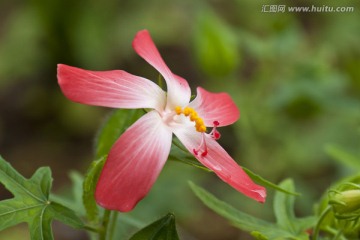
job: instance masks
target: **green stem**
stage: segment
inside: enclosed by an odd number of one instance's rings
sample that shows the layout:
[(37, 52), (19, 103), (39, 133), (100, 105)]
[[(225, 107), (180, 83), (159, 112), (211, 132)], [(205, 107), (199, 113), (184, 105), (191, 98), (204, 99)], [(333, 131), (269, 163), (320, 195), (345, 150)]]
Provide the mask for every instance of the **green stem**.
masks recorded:
[(92, 226), (87, 225), (86, 224), (83, 228), (88, 231), (94, 232), (95, 233), (99, 233), (101, 230)]
[(320, 231), (320, 227), (323, 220), (324, 220), (328, 213), (330, 213), (331, 209), (331, 208), (329, 205), (322, 213), (320, 216), (320, 217), (314, 230), (313, 239), (313, 240), (317, 240), (318, 238), (319, 233)]
[[(323, 229), (322, 229), (323, 231), (328, 233), (334, 236), (338, 236), (336, 235), (340, 232), (336, 229), (334, 229), (328, 226), (327, 226)], [(341, 235), (339, 236), (339, 240), (348, 240), (342, 235), (342, 231), (341, 230)]]
[(339, 230), (335, 236), (334, 236), (333, 240), (337, 240), (341, 239), (342, 231), (341, 229), (340, 232)]
[(107, 239), (107, 235), (108, 227), (111, 211), (106, 209), (104, 212), (103, 218), (102, 221), (102, 228), (100, 232), (99, 233), (99, 240), (105, 240)]
[(117, 223), (118, 213), (120, 212), (114, 211), (113, 211), (110, 219), (109, 232), (109, 239), (107, 240), (112, 240), (113, 238), (113, 234), (114, 236), (115, 228)]

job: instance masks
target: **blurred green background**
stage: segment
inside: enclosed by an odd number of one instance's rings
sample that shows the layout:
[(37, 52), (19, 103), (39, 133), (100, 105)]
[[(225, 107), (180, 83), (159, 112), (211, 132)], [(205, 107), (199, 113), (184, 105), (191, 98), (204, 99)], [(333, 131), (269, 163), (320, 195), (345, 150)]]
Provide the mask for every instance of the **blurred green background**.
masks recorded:
[[(298, 190), (303, 195), (297, 199), (297, 209), (299, 216), (311, 215), (314, 204), (332, 182), (351, 173), (350, 169), (335, 162), (324, 150), (328, 144), (334, 144), (359, 157), (360, 109), (360, 2), (356, 0), (327, 1), (267, 0), (230, 0), (226, 1), (158, 0), (141, 1), (119, 0), (51, 0), (7, 1), (1, 0), (0, 8), (0, 154), (28, 178), (40, 166), (47, 165), (52, 167), (55, 193), (68, 193), (71, 183), (68, 172), (75, 169), (82, 174), (93, 159), (93, 140), (99, 127), (111, 110), (77, 104), (69, 101), (61, 93), (56, 80), (56, 63), (63, 63), (87, 69), (98, 70), (123, 69), (133, 74), (156, 80), (158, 73), (134, 53), (130, 43), (138, 30), (149, 29), (163, 57), (173, 72), (187, 79), (195, 92), (195, 87), (200, 85), (213, 92), (229, 92), (242, 112), (240, 120), (232, 126), (221, 129), (222, 137), (219, 141), (239, 163), (275, 183), (289, 177), (294, 179)], [(205, 239), (210, 240), (251, 239), (249, 235), (238, 230), (203, 206), (194, 196), (187, 185), (188, 179), (200, 184), (220, 198), (246, 212), (264, 219), (273, 219), (271, 202), (274, 191), (269, 191), (268, 201), (262, 206), (236, 192), (212, 174), (175, 162), (168, 162), (158, 181), (146, 199), (130, 214), (120, 214), (118, 231), (122, 231), (125, 239), (139, 228), (170, 212), (175, 214), (182, 239)], [(292, 6), (353, 6), (354, 13), (262, 13), (262, 6), (270, 4)], [(83, 232), (73, 230), (55, 222), (55, 239), (89, 239)], [(25, 224), (0, 233), (0, 239), (29, 239)], [(1, 185), (0, 199), (12, 197)]]

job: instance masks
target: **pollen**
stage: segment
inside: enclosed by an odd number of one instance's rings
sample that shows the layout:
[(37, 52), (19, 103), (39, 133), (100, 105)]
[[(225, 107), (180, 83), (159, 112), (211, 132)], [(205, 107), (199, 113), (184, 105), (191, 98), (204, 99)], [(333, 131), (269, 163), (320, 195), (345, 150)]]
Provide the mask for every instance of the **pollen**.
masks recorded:
[(201, 132), (201, 133), (206, 132), (206, 127), (202, 118), (198, 116), (197, 112), (192, 108), (190, 107), (185, 107), (183, 110), (180, 106), (176, 106), (178, 107), (175, 107), (175, 113), (178, 115), (184, 114), (184, 116), (189, 117), (190, 121), (195, 123), (195, 127), (196, 131)]
[(194, 110), (193, 109), (189, 107), (185, 107), (183, 113), (185, 116), (189, 116), (190, 114), (194, 112)]
[(199, 119), (200, 119), (196, 112), (194, 112), (190, 114), (190, 119), (191, 121), (195, 121), (195, 122)]
[(176, 114), (179, 115), (182, 113), (182, 108), (179, 106), (178, 105), (175, 109)]
[(197, 131), (200, 132), (205, 132), (206, 130), (206, 126), (202, 125), (199, 126), (197, 125), (195, 126)]

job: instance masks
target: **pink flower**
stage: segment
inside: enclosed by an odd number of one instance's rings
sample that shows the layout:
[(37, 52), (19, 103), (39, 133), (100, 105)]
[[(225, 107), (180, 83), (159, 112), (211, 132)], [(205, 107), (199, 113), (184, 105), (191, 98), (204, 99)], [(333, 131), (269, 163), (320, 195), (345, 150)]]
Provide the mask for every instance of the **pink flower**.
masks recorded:
[[(216, 141), (221, 136), (216, 128), (234, 123), (239, 117), (239, 111), (229, 95), (225, 93), (212, 93), (197, 87), (197, 97), (190, 103), (191, 91), (186, 80), (172, 73), (163, 60), (154, 44), (147, 30), (138, 32), (133, 42), (133, 47), (138, 54), (158, 71), (165, 79), (167, 86), (167, 93), (150, 80), (130, 74), (122, 70), (106, 71), (89, 71), (61, 64), (58, 65), (58, 82), (65, 96), (73, 101), (85, 104), (116, 108), (142, 108), (153, 109), (144, 115), (123, 133), (110, 150), (108, 157), (96, 187), (95, 197), (98, 204), (105, 208), (126, 212), (132, 210), (139, 201), (145, 197), (154, 183), (168, 158), (172, 141), (173, 132), (183, 144), (203, 165), (212, 170), (224, 181), (247, 196), (261, 202), (265, 202), (266, 192), (264, 187), (256, 185), (242, 169)], [(213, 127), (212, 131), (207, 132), (208, 127)]]

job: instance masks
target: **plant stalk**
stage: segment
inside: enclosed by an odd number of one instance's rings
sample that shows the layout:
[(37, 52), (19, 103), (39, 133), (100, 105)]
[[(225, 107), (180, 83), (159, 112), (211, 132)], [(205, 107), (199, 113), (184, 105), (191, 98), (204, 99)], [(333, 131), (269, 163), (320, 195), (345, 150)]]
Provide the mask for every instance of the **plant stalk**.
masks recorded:
[(115, 211), (112, 211), (112, 215), (111, 215), (109, 227), (108, 240), (112, 240), (114, 235), (115, 230), (117, 223), (118, 216), (119, 212)]
[(99, 233), (99, 240), (107, 240), (107, 236), (109, 221), (111, 213), (111, 211), (106, 209), (104, 212), (104, 213), (102, 221), (102, 228), (100, 232)]
[(329, 205), (322, 213), (320, 216), (319, 220), (318, 221), (314, 230), (313, 239), (313, 240), (317, 240), (318, 238), (319, 233), (320, 231), (320, 227), (323, 220), (324, 220), (328, 213), (330, 213), (331, 209), (331, 208)]

